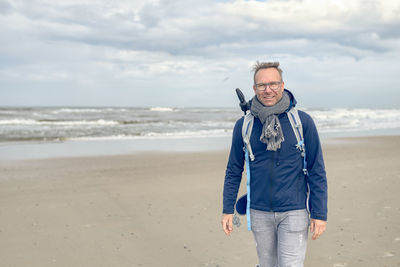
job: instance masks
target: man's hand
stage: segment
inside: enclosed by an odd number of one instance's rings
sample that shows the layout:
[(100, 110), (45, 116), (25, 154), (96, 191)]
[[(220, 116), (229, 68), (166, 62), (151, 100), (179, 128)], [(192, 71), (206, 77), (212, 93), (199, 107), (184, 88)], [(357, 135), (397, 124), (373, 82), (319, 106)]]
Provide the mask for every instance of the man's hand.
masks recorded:
[(223, 214), (222, 221), (221, 220), (223, 230), (225, 233), (225, 234), (229, 236), (233, 230), (233, 214)]
[(327, 222), (322, 220), (312, 219), (311, 218), (310, 231), (311, 232), (313, 233), (312, 240), (316, 240), (326, 230), (326, 226)]

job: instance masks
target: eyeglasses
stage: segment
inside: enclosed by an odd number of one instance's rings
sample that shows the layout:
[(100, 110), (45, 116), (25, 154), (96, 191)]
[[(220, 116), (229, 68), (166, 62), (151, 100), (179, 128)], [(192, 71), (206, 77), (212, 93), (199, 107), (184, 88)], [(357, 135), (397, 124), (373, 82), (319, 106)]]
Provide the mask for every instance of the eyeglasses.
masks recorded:
[(279, 89), (281, 82), (272, 82), (268, 83), (261, 83), (254, 85), (256, 86), (256, 90), (260, 92), (262, 91), (266, 91), (266, 90), (268, 86), (271, 90), (276, 91)]

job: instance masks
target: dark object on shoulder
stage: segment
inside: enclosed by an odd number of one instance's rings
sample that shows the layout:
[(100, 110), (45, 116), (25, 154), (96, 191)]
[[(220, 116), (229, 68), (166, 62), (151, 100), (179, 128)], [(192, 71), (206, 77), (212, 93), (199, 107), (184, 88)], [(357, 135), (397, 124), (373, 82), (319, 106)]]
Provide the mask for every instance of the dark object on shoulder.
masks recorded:
[(240, 104), (241, 109), (244, 113), (245, 115), (246, 113), (246, 111), (250, 109), (250, 105), (249, 102), (246, 101), (244, 95), (240, 89), (238, 88), (236, 88), (236, 93), (240, 101), (239, 106)]

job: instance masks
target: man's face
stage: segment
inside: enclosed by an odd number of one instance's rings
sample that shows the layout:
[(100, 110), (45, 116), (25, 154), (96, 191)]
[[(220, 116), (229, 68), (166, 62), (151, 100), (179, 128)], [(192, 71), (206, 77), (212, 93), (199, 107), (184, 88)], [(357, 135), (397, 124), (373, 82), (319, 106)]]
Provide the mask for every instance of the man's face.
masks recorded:
[[(266, 106), (272, 106), (279, 102), (282, 96), (284, 89), (284, 82), (282, 81), (278, 86), (277, 90), (272, 90), (269, 86), (263, 91), (257, 90), (257, 86), (253, 84), (253, 88), (258, 100)], [(257, 73), (255, 77), (255, 83), (258, 84), (262, 83), (262, 84), (274, 82), (281, 82), (281, 77), (278, 71), (274, 68), (268, 68), (266, 69), (260, 69)]]

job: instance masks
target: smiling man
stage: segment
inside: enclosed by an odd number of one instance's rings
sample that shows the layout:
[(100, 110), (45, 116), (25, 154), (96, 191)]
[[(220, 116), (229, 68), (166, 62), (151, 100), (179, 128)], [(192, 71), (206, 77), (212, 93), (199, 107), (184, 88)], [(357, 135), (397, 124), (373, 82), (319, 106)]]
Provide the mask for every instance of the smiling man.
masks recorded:
[[(232, 143), (225, 179), (223, 197), (223, 213), (222, 224), (223, 230), (228, 236), (233, 230), (233, 218), (234, 208), (245, 162), (246, 155), (250, 150), (251, 160), (247, 160), (251, 176), (248, 194), (249, 205), (247, 210), (250, 214), (249, 225), (255, 238), (260, 267), (286, 266), (299, 267), (304, 265), (307, 244), (308, 228), (313, 233), (312, 240), (316, 239), (326, 230), (327, 210), (327, 184), (326, 175), (321, 147), (317, 131), (313, 120), (307, 113), (295, 110), (296, 101), (292, 93), (284, 88), (284, 83), (281, 70), (278, 62), (257, 63), (254, 67), (254, 83), (253, 87), (255, 95), (250, 102), (250, 114), (253, 124), (248, 143), (244, 142), (242, 130), (247, 128), (244, 118), (239, 119), (234, 127)], [(301, 129), (293, 126), (294, 113), (301, 122), (302, 128), (301, 138), (297, 132)]]
[(253, 86), (254, 91), (259, 101), (266, 106), (273, 106), (282, 99), (284, 84), (283, 80), (281, 79), (281, 75), (278, 69), (272, 67), (270, 68), (260, 69), (255, 73), (254, 78), (255, 83)]

